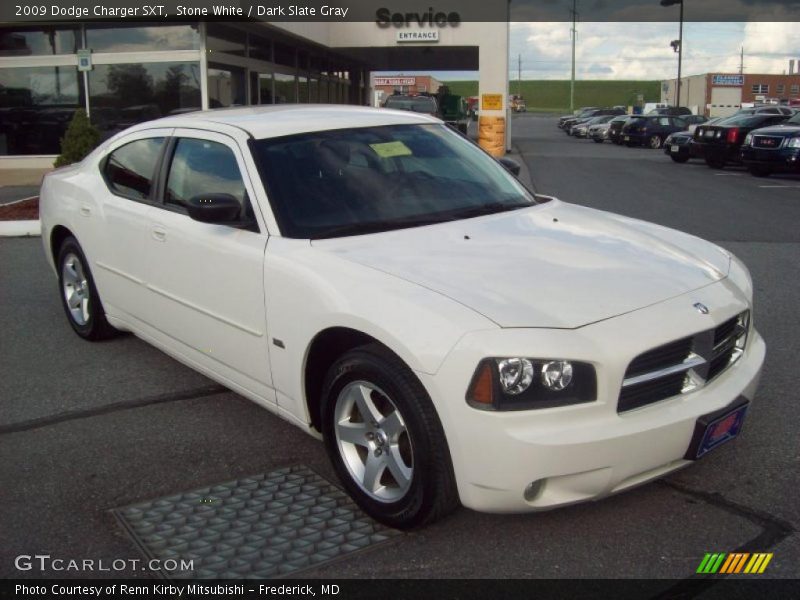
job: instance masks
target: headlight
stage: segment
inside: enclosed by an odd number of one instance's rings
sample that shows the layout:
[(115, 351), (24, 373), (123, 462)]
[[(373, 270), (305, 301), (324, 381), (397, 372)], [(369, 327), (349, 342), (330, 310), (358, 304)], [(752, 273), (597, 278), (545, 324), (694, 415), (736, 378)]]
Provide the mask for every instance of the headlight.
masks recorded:
[(751, 145), (753, 136), (752, 133), (748, 133), (746, 136), (744, 141), (743, 144), (744, 145), (748, 146)]
[(671, 144), (673, 140), (672, 136), (669, 136), (665, 139), (664, 144), (665, 145), (669, 145)]
[(523, 410), (557, 407), (596, 401), (596, 376), (594, 367), (590, 364), (560, 359), (542, 359), (519, 357), (503, 357), (482, 359), (476, 370), (468, 390), (466, 400), (472, 406), (479, 409), (500, 411)]
[(786, 145), (787, 148), (800, 148), (800, 137), (795, 137), (789, 139)]

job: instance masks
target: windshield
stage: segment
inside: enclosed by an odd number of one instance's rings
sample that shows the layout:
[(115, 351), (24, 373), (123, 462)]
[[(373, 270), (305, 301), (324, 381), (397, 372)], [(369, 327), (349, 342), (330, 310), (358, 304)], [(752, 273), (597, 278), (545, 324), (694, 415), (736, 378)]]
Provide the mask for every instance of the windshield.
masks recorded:
[(536, 205), (536, 200), (517, 180), (483, 150), (442, 124), (398, 125), (315, 132), (251, 142), (283, 235), (302, 239), (346, 236), (429, 224), (478, 216)]
[(425, 113), (436, 113), (436, 105), (434, 99), (427, 97), (401, 97), (397, 98), (389, 97), (384, 106), (387, 108)]
[(793, 124), (800, 124), (800, 112), (796, 113), (796, 114), (786, 121), (786, 123)]
[(721, 121), (716, 124), (722, 127), (753, 127), (758, 125), (769, 118), (771, 116), (769, 115), (740, 114)]

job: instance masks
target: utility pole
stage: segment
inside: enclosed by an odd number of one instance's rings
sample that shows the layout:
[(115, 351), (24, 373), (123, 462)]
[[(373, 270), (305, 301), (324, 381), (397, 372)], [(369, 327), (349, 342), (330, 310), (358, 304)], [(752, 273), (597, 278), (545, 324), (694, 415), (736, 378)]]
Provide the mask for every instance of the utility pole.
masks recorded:
[(519, 54), (518, 57), (518, 96), (522, 97), (521, 90), (521, 54)]
[(578, 15), (577, 10), (577, 0), (573, 0), (573, 7), (571, 11), (573, 17), (572, 22), (571, 37), (572, 35), (572, 65), (570, 91), (570, 111), (574, 113), (575, 107), (574, 99), (576, 64), (576, 43), (577, 35), (576, 24)]
[(739, 73), (743, 75), (744, 69), (744, 50), (743, 45), (741, 49), (740, 62)]

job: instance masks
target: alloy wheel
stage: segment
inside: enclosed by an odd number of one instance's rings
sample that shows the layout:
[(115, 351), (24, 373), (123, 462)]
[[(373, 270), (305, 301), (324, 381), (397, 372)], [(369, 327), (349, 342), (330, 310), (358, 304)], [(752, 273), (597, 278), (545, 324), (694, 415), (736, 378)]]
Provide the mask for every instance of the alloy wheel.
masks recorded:
[(86, 325), (90, 318), (90, 287), (80, 258), (75, 254), (71, 252), (64, 258), (62, 265), (62, 289), (71, 318), (80, 326)]

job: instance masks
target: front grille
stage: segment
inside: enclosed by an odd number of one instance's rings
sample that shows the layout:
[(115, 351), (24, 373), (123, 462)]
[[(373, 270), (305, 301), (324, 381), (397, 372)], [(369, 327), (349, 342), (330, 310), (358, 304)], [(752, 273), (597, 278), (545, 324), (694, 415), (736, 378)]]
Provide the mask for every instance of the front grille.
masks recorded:
[(746, 311), (724, 322), (715, 328), (665, 344), (637, 356), (628, 366), (618, 400), (617, 411), (621, 413), (692, 391), (704, 385), (719, 375), (739, 358), (743, 351), (749, 325), (749, 312)]
[(768, 136), (760, 135), (758, 136), (754, 136), (752, 143), (753, 147), (762, 148), (775, 149), (780, 148), (784, 140), (784, 137), (774, 136)]

